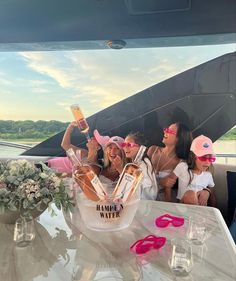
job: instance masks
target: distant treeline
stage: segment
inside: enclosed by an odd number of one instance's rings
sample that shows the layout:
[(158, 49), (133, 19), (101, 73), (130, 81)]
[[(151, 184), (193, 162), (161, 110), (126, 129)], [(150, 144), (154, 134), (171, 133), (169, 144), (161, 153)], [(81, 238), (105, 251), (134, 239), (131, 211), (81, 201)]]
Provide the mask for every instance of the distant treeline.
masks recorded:
[[(15, 139), (13, 140), (22, 139), (45, 139), (58, 133), (66, 129), (69, 123), (67, 122), (62, 122), (53, 120), (51, 121), (45, 121), (41, 120), (37, 121), (28, 120), (22, 121), (16, 121), (8, 120), (6, 121), (0, 120), (0, 139), (9, 139), (7, 140)], [(236, 128), (230, 129), (230, 131), (220, 138), (222, 140), (236, 140)]]
[(41, 120), (37, 121), (28, 120), (22, 121), (16, 121), (8, 120), (6, 121), (0, 120), (0, 139), (45, 139), (62, 131), (65, 130), (69, 123), (67, 122), (62, 122), (53, 120), (51, 121), (45, 121)]
[(236, 127), (234, 128), (233, 128), (228, 132), (219, 139), (221, 140), (236, 140)]

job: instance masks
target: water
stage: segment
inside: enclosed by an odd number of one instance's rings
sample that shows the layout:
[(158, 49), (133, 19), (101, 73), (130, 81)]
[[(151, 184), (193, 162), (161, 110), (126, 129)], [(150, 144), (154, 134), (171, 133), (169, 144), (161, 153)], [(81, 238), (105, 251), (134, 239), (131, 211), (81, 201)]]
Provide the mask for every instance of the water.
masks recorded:
[[(3, 146), (0, 145), (0, 157), (14, 157), (19, 155), (25, 151), (25, 149), (11, 147)], [(26, 145), (31, 145), (32, 147), (37, 144), (35, 143), (27, 143), (28, 144)], [(22, 143), (22, 144), (26, 144), (26, 143)]]

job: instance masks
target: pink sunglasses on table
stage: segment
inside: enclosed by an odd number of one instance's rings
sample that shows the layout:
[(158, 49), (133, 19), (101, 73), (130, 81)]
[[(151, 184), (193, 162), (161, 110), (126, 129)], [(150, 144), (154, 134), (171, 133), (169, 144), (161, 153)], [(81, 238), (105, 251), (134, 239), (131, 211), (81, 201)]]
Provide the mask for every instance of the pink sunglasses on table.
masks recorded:
[(214, 156), (206, 157), (208, 156), (197, 156), (197, 159), (203, 162), (209, 161), (208, 162), (212, 163), (216, 161), (216, 157)]
[(158, 237), (154, 235), (150, 235), (148, 236), (147, 236), (143, 239), (138, 240), (130, 247), (131, 251), (135, 252), (137, 254), (144, 254), (151, 250), (152, 249), (158, 249), (162, 247), (163, 247), (166, 242), (166, 238), (164, 237)]
[(124, 148), (126, 147), (127, 148), (139, 147), (139, 145), (135, 143), (126, 142), (122, 142), (124, 143), (121, 143), (121, 147)]
[(169, 134), (176, 135), (177, 133), (177, 132), (169, 128), (163, 128), (163, 132), (167, 134)]
[(156, 218), (155, 222), (156, 226), (162, 228), (166, 227), (170, 224), (171, 224), (175, 227), (179, 227), (183, 225), (184, 223), (184, 218), (180, 217), (176, 217), (168, 214), (165, 214), (161, 216)]

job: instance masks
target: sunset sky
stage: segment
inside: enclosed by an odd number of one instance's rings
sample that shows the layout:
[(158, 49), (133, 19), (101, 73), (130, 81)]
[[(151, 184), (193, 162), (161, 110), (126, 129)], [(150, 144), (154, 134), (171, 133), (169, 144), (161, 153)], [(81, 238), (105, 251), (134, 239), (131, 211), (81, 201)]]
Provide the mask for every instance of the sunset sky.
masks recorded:
[(225, 45), (196, 46), (180, 47), (111, 50), (40, 52), (28, 52), (14, 53), (0, 52), (0, 120), (52, 120), (69, 121), (73, 119), (69, 108), (70, 104), (79, 103), (86, 116), (93, 114), (123, 99), (179, 73), (219, 56), (236, 50), (236, 44), (229, 44)]

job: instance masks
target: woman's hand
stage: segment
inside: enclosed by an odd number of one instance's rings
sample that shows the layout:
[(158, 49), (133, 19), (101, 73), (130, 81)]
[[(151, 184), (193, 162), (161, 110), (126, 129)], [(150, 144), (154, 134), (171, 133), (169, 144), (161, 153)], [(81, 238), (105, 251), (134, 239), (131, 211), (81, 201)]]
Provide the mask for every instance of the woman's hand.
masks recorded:
[(166, 176), (166, 177), (160, 179), (159, 182), (161, 186), (168, 188), (172, 188), (176, 182), (176, 178), (170, 176)]
[(78, 125), (76, 121), (72, 121), (68, 126), (67, 129), (73, 130), (75, 127), (78, 127)]
[(206, 206), (209, 198), (210, 194), (207, 190), (202, 190), (198, 192), (198, 201), (199, 205)]
[(123, 169), (123, 163), (121, 157), (119, 155), (115, 155), (117, 156), (113, 159), (112, 164), (115, 169), (121, 174), (121, 173)]

